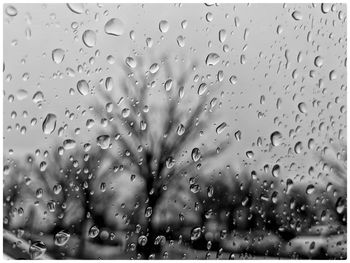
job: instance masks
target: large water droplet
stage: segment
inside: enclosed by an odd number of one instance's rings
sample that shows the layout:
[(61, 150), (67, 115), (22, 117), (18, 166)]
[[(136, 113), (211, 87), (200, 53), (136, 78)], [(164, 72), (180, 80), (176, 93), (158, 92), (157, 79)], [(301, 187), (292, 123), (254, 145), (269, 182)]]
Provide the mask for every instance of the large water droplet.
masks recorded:
[(301, 12), (297, 11), (294, 11), (292, 14), (293, 19), (297, 21), (298, 21), (302, 20), (303, 16), (302, 16)]
[(107, 91), (111, 91), (112, 90), (114, 85), (113, 78), (111, 77), (107, 77), (105, 83), (105, 87)]
[(33, 103), (37, 104), (42, 102), (44, 100), (44, 96), (42, 92), (40, 91), (39, 91), (34, 94), (32, 99)]
[(274, 146), (279, 146), (282, 142), (282, 134), (278, 131), (276, 131), (272, 133), (270, 137), (271, 144)]
[(52, 52), (52, 58), (55, 63), (60, 64), (63, 60), (65, 56), (65, 51), (59, 48), (58, 49), (54, 49)]
[(33, 242), (29, 248), (29, 252), (31, 259), (37, 259), (42, 256), (46, 252), (47, 248), (45, 244), (41, 241), (35, 241), (37, 242)]
[(173, 82), (172, 79), (169, 79), (165, 82), (164, 87), (166, 91), (170, 91), (172, 87)]
[(80, 94), (84, 96), (85, 96), (89, 94), (89, 85), (87, 81), (85, 80), (81, 80), (77, 82), (77, 89)]
[(126, 64), (131, 68), (136, 68), (137, 64), (136, 60), (131, 57), (127, 57), (125, 61)]
[(17, 10), (14, 6), (10, 5), (8, 6), (7, 6), (5, 11), (8, 16), (16, 16), (18, 12), (17, 11)]
[(149, 70), (150, 72), (150, 73), (154, 74), (158, 72), (159, 68), (159, 65), (156, 63), (155, 63), (151, 65)]
[(200, 96), (204, 94), (206, 92), (207, 88), (207, 84), (205, 83), (201, 83), (199, 86), (198, 91), (197, 92), (199, 96), (200, 94)]
[(331, 8), (331, 4), (327, 3), (322, 3), (321, 5), (321, 9), (322, 13), (327, 14), (329, 11), (330, 13)]
[(222, 44), (226, 39), (227, 35), (226, 30), (222, 29), (219, 31), (219, 40)]
[(195, 162), (199, 161), (200, 157), (201, 159), (201, 154), (199, 149), (198, 148), (194, 148), (192, 151), (191, 156), (193, 161)]
[(43, 123), (42, 125), (42, 129), (45, 135), (46, 134), (52, 134), (54, 131), (56, 127), (56, 122), (57, 118), (55, 114), (49, 113), (45, 118)]
[(110, 144), (110, 136), (108, 135), (102, 135), (97, 137), (97, 145), (100, 146), (101, 149), (108, 149)]
[(54, 237), (54, 241), (55, 245), (59, 246), (63, 246), (69, 241), (70, 235), (70, 234), (63, 230), (59, 231)]
[(86, 46), (90, 48), (95, 46), (96, 44), (96, 33), (94, 31), (90, 30), (87, 30), (83, 33), (82, 38), (83, 42)]
[(191, 237), (190, 237), (192, 241), (197, 240), (200, 238), (201, 234), (202, 231), (200, 227), (196, 227), (192, 229), (191, 232)]
[(274, 165), (272, 169), (272, 173), (273, 177), (278, 177), (280, 174), (280, 167), (277, 163), (276, 165)]
[(300, 154), (302, 150), (302, 141), (301, 143), (300, 141), (296, 143), (294, 147), (294, 151), (296, 154)]
[(310, 184), (309, 184), (306, 189), (306, 193), (309, 195), (313, 193), (315, 189), (314, 185)]
[(84, 4), (82, 3), (68, 3), (67, 6), (71, 11), (77, 14), (82, 14), (84, 11)]
[(298, 108), (301, 113), (306, 113), (307, 111), (307, 107), (305, 103), (303, 102), (302, 102), (298, 104)]
[(218, 54), (214, 53), (209, 53), (207, 57), (206, 58), (205, 62), (207, 66), (215, 66), (220, 60), (220, 56)]
[(123, 35), (124, 31), (124, 24), (120, 19), (116, 18), (113, 18), (106, 22), (104, 29), (105, 31), (105, 33), (116, 36), (120, 36)]
[(89, 229), (88, 236), (91, 238), (96, 238), (99, 234), (100, 231), (98, 227), (97, 226), (93, 226)]
[(317, 67), (321, 67), (323, 64), (323, 58), (320, 56), (316, 56), (314, 60), (314, 65)]
[(163, 33), (164, 33), (168, 32), (170, 26), (169, 25), (168, 21), (164, 20), (163, 20), (159, 22), (159, 30)]
[(139, 236), (138, 240), (138, 244), (142, 246), (145, 246), (147, 244), (148, 238), (144, 235), (140, 235), (142, 236)]
[(65, 150), (67, 150), (74, 149), (76, 146), (76, 141), (71, 139), (67, 139), (63, 141), (63, 146)]

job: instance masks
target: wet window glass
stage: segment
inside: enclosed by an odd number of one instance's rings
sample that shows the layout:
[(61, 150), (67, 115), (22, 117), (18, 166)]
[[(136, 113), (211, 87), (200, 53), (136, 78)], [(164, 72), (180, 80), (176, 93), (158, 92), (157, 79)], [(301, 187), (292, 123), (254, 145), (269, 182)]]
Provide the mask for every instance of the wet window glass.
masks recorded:
[(3, 5), (3, 251), (6, 258), (13, 259), (315, 259), (346, 259), (347, 243), (347, 171), (346, 76), (347, 16), (345, 4), (93, 4), (16, 4)]

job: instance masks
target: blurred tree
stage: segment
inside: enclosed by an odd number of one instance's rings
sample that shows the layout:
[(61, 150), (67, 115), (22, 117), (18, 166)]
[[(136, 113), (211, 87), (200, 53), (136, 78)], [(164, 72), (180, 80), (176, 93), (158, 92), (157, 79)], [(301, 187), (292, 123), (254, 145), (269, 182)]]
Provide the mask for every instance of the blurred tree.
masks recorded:
[[(126, 77), (122, 82), (123, 94), (118, 102), (110, 91), (100, 91), (102, 102), (95, 106), (95, 111), (99, 118), (110, 120), (108, 125), (103, 134), (104, 138), (115, 137), (115, 144), (108, 151), (112, 159), (118, 163), (120, 168), (129, 173), (132, 178), (136, 176), (144, 181), (144, 192), (139, 194), (145, 197), (144, 215), (146, 222), (140, 234), (147, 236), (147, 242), (138, 242), (137, 251), (142, 258), (154, 257), (161, 248), (155, 243), (157, 236), (157, 228), (154, 224), (153, 219), (157, 206), (167, 190), (172, 187), (192, 169), (200, 167), (202, 162), (219, 154), (225, 147), (224, 143), (211, 147), (199, 146), (198, 138), (208, 124), (214, 102), (209, 104), (206, 91), (208, 84), (200, 83), (197, 96), (191, 96), (186, 100), (183, 92), (189, 92), (188, 78), (194, 68), (184, 68), (179, 77), (174, 76), (168, 58), (163, 58), (160, 64), (154, 63), (149, 70), (143, 68), (143, 63), (142, 59), (129, 61), (126, 63), (129, 67), (122, 64)], [(164, 67), (165, 80), (158, 91), (161, 72)], [(151, 102), (150, 94), (155, 94), (156, 101)], [(106, 90), (112, 81), (110, 77), (106, 82)], [(192, 150), (187, 147), (194, 144), (197, 149)], [(112, 105), (114, 110), (105, 110)], [(123, 103), (125, 108), (120, 108)], [(119, 95), (122, 90), (118, 90)]]

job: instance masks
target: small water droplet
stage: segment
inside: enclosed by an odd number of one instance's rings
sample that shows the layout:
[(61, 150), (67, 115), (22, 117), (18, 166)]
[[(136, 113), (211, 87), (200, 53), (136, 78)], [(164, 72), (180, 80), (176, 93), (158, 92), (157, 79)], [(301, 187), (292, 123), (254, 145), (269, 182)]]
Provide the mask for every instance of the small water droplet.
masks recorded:
[(314, 185), (310, 184), (309, 184), (306, 189), (306, 193), (309, 195), (313, 193), (315, 189)]
[(154, 74), (158, 72), (159, 68), (159, 65), (156, 63), (155, 63), (151, 65), (149, 70), (150, 72), (150, 73)]
[(6, 8), (6, 13), (8, 16), (12, 16), (12, 17), (17, 15), (18, 11), (17, 10), (14, 6), (10, 5), (9, 4)]
[(164, 84), (164, 87), (166, 91), (170, 91), (172, 87), (173, 82), (172, 79), (168, 79)]
[(63, 146), (65, 150), (67, 150), (74, 149), (76, 146), (76, 141), (71, 139), (67, 139), (63, 141)]
[(276, 131), (272, 133), (270, 137), (271, 144), (274, 146), (279, 146), (282, 142), (282, 134), (278, 131)]
[(279, 165), (277, 164), (275, 164), (272, 169), (272, 173), (273, 177), (279, 177), (280, 173), (280, 169), (281, 170)]
[(136, 68), (137, 64), (136, 60), (131, 57), (127, 57), (125, 61), (126, 64), (131, 68)]
[(303, 19), (303, 17), (301, 13), (302, 12), (296, 11), (295, 10), (292, 14), (293, 19), (297, 21), (299, 21)]
[(82, 3), (68, 3), (67, 6), (71, 11), (77, 14), (82, 14), (84, 11), (84, 4)]
[(190, 237), (192, 241), (197, 240), (200, 238), (201, 234), (202, 231), (200, 227), (196, 227), (191, 230), (191, 234)]
[(199, 96), (200, 94), (200, 96), (204, 94), (206, 92), (207, 88), (207, 84), (205, 83), (201, 83), (199, 86), (198, 91), (197, 92)]
[(43, 255), (44, 255), (47, 249), (46, 245), (41, 241), (36, 241), (31, 244), (29, 248), (29, 252), (31, 259), (37, 259)]
[(88, 236), (91, 238), (96, 238), (99, 234), (100, 231), (98, 227), (97, 226), (93, 226), (89, 229)]
[(298, 104), (298, 108), (301, 113), (306, 113), (307, 112), (307, 108), (306, 103), (302, 102)]

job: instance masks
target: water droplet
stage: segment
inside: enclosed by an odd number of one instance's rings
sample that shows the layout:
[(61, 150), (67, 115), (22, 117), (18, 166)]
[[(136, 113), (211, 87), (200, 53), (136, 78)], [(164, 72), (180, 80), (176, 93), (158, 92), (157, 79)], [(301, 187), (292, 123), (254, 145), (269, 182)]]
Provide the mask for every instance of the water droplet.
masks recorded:
[(82, 14), (84, 11), (84, 4), (82, 3), (68, 3), (67, 6), (71, 11), (77, 14)]
[(275, 165), (274, 165), (272, 169), (272, 173), (273, 177), (279, 177), (280, 173), (280, 169), (281, 170), (279, 165), (277, 164)]
[(199, 161), (200, 157), (201, 159), (201, 154), (199, 149), (198, 148), (194, 148), (192, 151), (191, 156), (193, 161), (195, 162)]
[(205, 62), (207, 66), (215, 66), (220, 60), (220, 56), (218, 54), (214, 53), (209, 53), (206, 58)]
[(80, 94), (84, 96), (85, 96), (89, 94), (89, 85), (87, 81), (85, 80), (81, 80), (77, 82), (77, 89)]
[(130, 114), (130, 109), (126, 108), (125, 107), (122, 111), (122, 114), (123, 118), (127, 118)]
[(172, 87), (173, 82), (172, 79), (169, 79), (165, 82), (164, 87), (166, 91), (170, 91)]
[(173, 167), (174, 167), (175, 163), (175, 159), (172, 157), (168, 157), (166, 160), (166, 166), (169, 170), (170, 169)]
[(97, 226), (93, 226), (89, 229), (88, 236), (91, 238), (96, 238), (99, 234), (100, 231), (98, 227)]
[(314, 60), (314, 65), (317, 67), (321, 67), (323, 64), (323, 58), (320, 56), (316, 56)]
[(185, 132), (185, 128), (183, 124), (179, 124), (177, 128), (177, 134), (180, 136), (184, 134)]
[(235, 139), (238, 141), (242, 140), (241, 139), (241, 131), (239, 130), (237, 131), (236, 131), (234, 135), (235, 135)]
[(207, 194), (209, 198), (213, 197), (214, 192), (214, 188), (211, 184), (210, 186), (208, 186), (207, 190)]
[(219, 31), (219, 40), (222, 44), (226, 39), (227, 35), (226, 30), (222, 29)]
[(301, 113), (306, 113), (307, 111), (307, 107), (305, 103), (303, 102), (302, 102), (298, 104), (298, 108)]
[(63, 141), (63, 146), (65, 150), (67, 150), (74, 149), (76, 146), (76, 141), (71, 139), (67, 139)]
[(338, 214), (343, 214), (345, 212), (346, 206), (346, 200), (344, 198), (340, 197), (339, 197), (336, 203), (336, 210)]
[(44, 255), (47, 249), (46, 245), (41, 241), (36, 241), (31, 244), (29, 248), (29, 252), (31, 259), (37, 259), (43, 255)]
[(139, 236), (138, 240), (138, 244), (142, 246), (145, 246), (147, 244), (148, 238), (144, 235), (140, 235), (142, 236)]
[(151, 217), (151, 216), (153, 212), (153, 211), (152, 207), (147, 207), (145, 210), (145, 217), (147, 218)]
[(252, 158), (254, 157), (254, 152), (252, 151), (247, 151), (246, 154), (247, 157), (251, 159)]
[(48, 135), (53, 133), (56, 127), (56, 122), (57, 118), (55, 114), (49, 113), (45, 118), (42, 125), (42, 129), (44, 133), (44, 134), (48, 134)]
[(52, 52), (52, 57), (53, 61), (57, 64), (60, 64), (64, 59), (65, 55), (65, 51), (59, 48), (58, 49), (54, 49)]
[(331, 81), (336, 79), (337, 78), (337, 74), (336, 74), (335, 70), (331, 70), (333, 71), (330, 71), (329, 76), (329, 80), (331, 80)]
[(20, 101), (26, 99), (28, 95), (28, 94), (27, 90), (23, 89), (19, 89), (16, 94), (16, 98)]
[(96, 33), (94, 31), (90, 30), (87, 30), (83, 33), (82, 38), (83, 42), (86, 46), (90, 48), (95, 46), (96, 44)]
[(179, 36), (178, 36), (176, 40), (179, 47), (181, 47), (181, 48), (185, 46), (185, 38), (181, 35)]
[(107, 77), (105, 83), (105, 87), (107, 91), (111, 91), (112, 90), (114, 85), (113, 78), (111, 77)]
[(271, 144), (274, 146), (279, 146), (282, 142), (282, 134), (278, 131), (276, 131), (272, 133), (270, 137)]
[(303, 19), (303, 17), (301, 13), (302, 12), (296, 11), (295, 10), (292, 14), (293, 19), (297, 21), (299, 21)]
[(206, 92), (207, 88), (207, 84), (205, 83), (201, 83), (199, 86), (198, 91), (197, 92), (199, 96), (200, 94), (200, 96), (204, 94)]
[(192, 241), (197, 240), (199, 239), (201, 235), (201, 231), (202, 231), (200, 227), (196, 227), (192, 229), (191, 232), (191, 237), (190, 237)]
[(102, 149), (108, 149), (110, 144), (110, 136), (108, 135), (100, 135), (102, 136), (98, 136), (96, 140), (97, 140), (97, 145)]
[(302, 141), (301, 143), (300, 141), (296, 143), (294, 147), (294, 151), (296, 154), (300, 154), (302, 150)]
[(43, 102), (44, 98), (44, 96), (42, 92), (40, 91), (39, 91), (34, 94), (32, 99), (33, 103), (37, 104)]
[(314, 185), (310, 184), (309, 184), (306, 189), (306, 193), (309, 195), (313, 193), (315, 189)]
[(63, 230), (60, 231), (55, 235), (54, 240), (55, 245), (59, 246), (63, 246), (69, 241), (70, 235), (70, 234)]
[(137, 64), (136, 60), (131, 57), (127, 57), (125, 61), (126, 64), (131, 68), (136, 68)]
[(321, 5), (321, 9), (322, 13), (327, 14), (329, 11), (330, 13), (331, 8), (331, 4), (327, 3), (322, 3)]
[(113, 18), (106, 22), (104, 29), (106, 31), (104, 32), (110, 35), (119, 36), (123, 35), (124, 31), (124, 24), (120, 19), (116, 18)]
[(8, 16), (12, 16), (12, 17), (17, 15), (17, 13), (18, 13), (16, 8), (14, 6), (10, 5), (9, 4), (6, 8), (6, 13)]
[(155, 63), (151, 65), (149, 70), (150, 72), (150, 73), (154, 74), (158, 72), (159, 68), (159, 65), (156, 63)]
[(216, 133), (219, 134), (223, 132), (227, 126), (228, 125), (224, 122), (220, 124), (216, 129)]
[(169, 32), (168, 31), (170, 27), (169, 23), (167, 23), (169, 22), (165, 20), (161, 20), (159, 23), (159, 30), (163, 33)]

